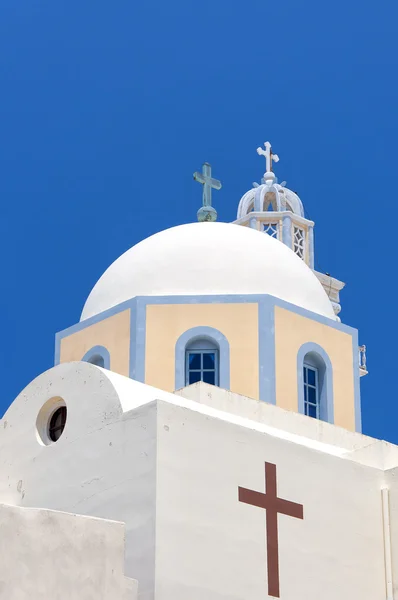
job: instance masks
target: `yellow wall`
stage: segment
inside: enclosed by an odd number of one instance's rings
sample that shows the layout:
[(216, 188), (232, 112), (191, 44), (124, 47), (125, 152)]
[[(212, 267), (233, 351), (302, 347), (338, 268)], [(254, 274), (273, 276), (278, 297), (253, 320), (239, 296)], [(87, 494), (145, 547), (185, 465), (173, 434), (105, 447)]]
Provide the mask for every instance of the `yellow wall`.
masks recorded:
[(115, 372), (129, 377), (130, 319), (130, 310), (125, 310), (106, 319), (61, 339), (60, 350), (60, 362), (80, 361), (87, 351), (97, 345), (102, 345), (109, 351), (110, 357), (110, 369)]
[(234, 392), (257, 399), (259, 398), (258, 315), (258, 305), (253, 303), (235, 304), (152, 305), (148, 305), (146, 311), (146, 338), (145, 383), (169, 391), (175, 391), (175, 349), (176, 343), (181, 334), (194, 327), (201, 326), (213, 327), (221, 332), (227, 339), (230, 345), (230, 389)]
[(276, 404), (283, 408), (298, 412), (297, 356), (298, 350), (304, 343), (311, 342), (319, 344), (329, 356), (333, 367), (334, 423), (349, 430), (355, 431), (355, 407), (352, 339), (351, 335), (279, 307), (275, 307), (275, 349), (276, 371)]

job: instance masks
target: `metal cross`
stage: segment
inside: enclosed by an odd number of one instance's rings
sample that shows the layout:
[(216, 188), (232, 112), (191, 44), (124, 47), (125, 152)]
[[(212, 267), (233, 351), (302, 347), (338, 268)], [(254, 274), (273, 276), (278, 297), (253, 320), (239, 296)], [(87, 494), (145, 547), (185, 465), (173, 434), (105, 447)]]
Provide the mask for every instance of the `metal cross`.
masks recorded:
[(211, 165), (208, 163), (203, 163), (202, 173), (196, 171), (193, 176), (195, 180), (203, 185), (203, 206), (211, 206), (212, 194), (212, 189), (220, 190), (222, 186), (221, 182), (211, 177)]
[(278, 155), (274, 154), (271, 149), (271, 145), (268, 141), (264, 143), (265, 149), (264, 151), (261, 147), (257, 148), (257, 154), (265, 156), (266, 162), (266, 172), (272, 172), (272, 162), (276, 162), (280, 161)]

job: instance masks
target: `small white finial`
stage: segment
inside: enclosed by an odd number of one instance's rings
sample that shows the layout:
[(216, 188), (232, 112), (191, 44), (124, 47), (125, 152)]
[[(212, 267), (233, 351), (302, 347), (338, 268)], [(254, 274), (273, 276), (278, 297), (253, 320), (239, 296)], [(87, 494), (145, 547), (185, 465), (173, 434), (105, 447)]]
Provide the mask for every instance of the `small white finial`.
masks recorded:
[(272, 162), (276, 162), (280, 161), (278, 155), (274, 154), (272, 151), (270, 141), (269, 143), (268, 141), (264, 143), (265, 150), (264, 151), (261, 147), (257, 148), (257, 154), (265, 156), (266, 162), (266, 172), (272, 172)]

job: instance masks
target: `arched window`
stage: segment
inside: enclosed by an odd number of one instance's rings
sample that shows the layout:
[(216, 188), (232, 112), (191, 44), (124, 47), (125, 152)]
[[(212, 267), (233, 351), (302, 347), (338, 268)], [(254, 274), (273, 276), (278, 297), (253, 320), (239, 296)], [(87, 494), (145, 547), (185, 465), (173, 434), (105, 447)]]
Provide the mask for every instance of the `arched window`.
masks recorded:
[(309, 364), (304, 363), (303, 369), (304, 391), (304, 414), (318, 419), (320, 418), (320, 404), (319, 381), (319, 375), (318, 368)]
[(186, 350), (185, 383), (188, 385), (201, 381), (214, 385), (219, 385), (219, 350), (217, 345), (210, 339), (196, 339), (188, 344)]
[(105, 368), (105, 362), (104, 357), (98, 354), (96, 354), (87, 360), (88, 363), (93, 364), (100, 367)]
[(105, 347), (101, 346), (95, 346), (88, 350), (81, 360), (102, 368), (110, 369), (110, 356), (109, 352)]
[(177, 390), (196, 382), (201, 381), (227, 389), (230, 387), (230, 352), (228, 340), (221, 331), (209, 326), (198, 326), (190, 329), (181, 334), (176, 343), (175, 350), (175, 389)]
[(299, 412), (308, 416), (333, 423), (334, 419), (333, 412), (333, 383), (332, 364), (327, 354), (321, 347), (314, 343), (306, 343), (300, 349), (298, 355), (298, 384)]

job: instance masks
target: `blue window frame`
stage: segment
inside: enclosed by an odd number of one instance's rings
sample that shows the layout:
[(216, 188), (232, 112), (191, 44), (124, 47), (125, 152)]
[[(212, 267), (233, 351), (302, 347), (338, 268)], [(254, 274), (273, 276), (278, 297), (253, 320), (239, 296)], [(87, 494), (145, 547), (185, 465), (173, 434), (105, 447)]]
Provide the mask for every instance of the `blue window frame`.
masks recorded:
[(319, 382), (319, 374), (317, 368), (308, 364), (304, 364), (303, 369), (304, 395), (304, 414), (313, 418), (320, 419), (320, 405)]
[[(230, 352), (228, 340), (221, 332), (211, 327), (205, 326), (198, 326), (188, 330), (181, 334), (176, 343), (175, 350), (175, 389), (180, 389), (187, 385), (191, 382), (203, 380), (212, 383), (214, 380), (214, 385), (219, 386), (226, 390), (230, 388)], [(195, 368), (194, 358), (190, 356), (200, 354), (199, 358), (195, 359), (197, 368)], [(208, 356), (201, 355), (206, 353)]]
[(186, 351), (186, 386), (200, 381), (218, 386), (219, 384), (219, 361), (218, 350), (214, 349), (191, 349)]
[(81, 360), (102, 368), (110, 369), (110, 354), (108, 350), (103, 346), (97, 345), (88, 350)]

